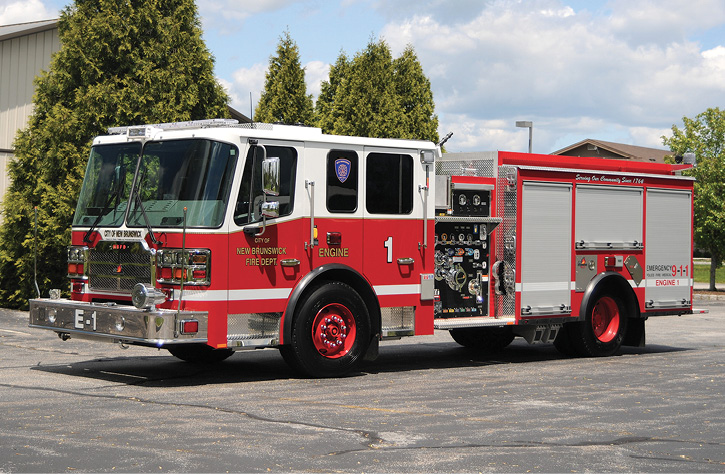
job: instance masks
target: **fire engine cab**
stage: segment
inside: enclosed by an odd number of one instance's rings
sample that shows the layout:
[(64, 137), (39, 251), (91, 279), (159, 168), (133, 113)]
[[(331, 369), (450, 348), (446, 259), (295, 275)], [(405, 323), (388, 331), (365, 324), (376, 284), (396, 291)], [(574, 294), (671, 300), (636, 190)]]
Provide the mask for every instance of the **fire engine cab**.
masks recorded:
[(114, 128), (94, 139), (72, 226), (72, 244), (68, 249), (69, 299), (61, 298), (58, 291), (30, 301), (30, 326), (55, 331), (62, 339), (87, 338), (166, 349), (183, 361), (221, 361), (239, 350), (276, 347), (292, 367), (309, 376), (340, 376), (377, 357), (379, 341), (448, 330), (457, 343), (483, 351), (501, 350), (518, 336), (530, 343), (553, 342), (564, 355), (609, 356), (623, 345), (644, 345), (646, 320), (652, 316), (692, 313), (693, 180), (680, 174), (688, 166), (501, 152), (442, 154), (439, 146), (431, 142), (324, 135), (316, 128), (210, 120)]

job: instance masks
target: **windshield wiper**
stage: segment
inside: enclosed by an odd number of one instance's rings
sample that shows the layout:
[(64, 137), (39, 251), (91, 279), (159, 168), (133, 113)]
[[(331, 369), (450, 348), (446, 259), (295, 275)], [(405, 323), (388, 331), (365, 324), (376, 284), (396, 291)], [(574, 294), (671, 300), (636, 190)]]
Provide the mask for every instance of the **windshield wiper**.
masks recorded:
[(132, 191), (133, 196), (131, 197), (136, 199), (135, 200), (137, 206), (140, 210), (142, 215), (151, 240), (154, 244), (158, 245), (162, 245), (161, 241), (157, 240), (153, 231), (142, 201), (139, 190), (141, 185), (145, 180), (147, 169), (144, 170), (140, 178), (137, 182), (137, 184)]
[(115, 177), (116, 184), (117, 184), (114, 190), (109, 196), (104, 206), (82, 239), (85, 243), (92, 244), (90, 237), (92, 233), (109, 210), (112, 202), (115, 199), (114, 211), (117, 208), (120, 202), (121, 193), (125, 185), (125, 180), (126, 176), (125, 167), (116, 167), (115, 172), (118, 173)]

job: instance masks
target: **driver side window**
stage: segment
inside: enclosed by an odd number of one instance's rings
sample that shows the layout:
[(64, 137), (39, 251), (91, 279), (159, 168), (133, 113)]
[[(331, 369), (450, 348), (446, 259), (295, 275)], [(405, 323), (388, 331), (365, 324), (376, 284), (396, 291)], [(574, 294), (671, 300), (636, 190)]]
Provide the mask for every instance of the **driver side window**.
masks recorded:
[[(261, 206), (265, 199), (262, 187), (262, 163), (263, 155), (261, 147), (252, 146), (249, 150), (245, 163), (240, 190), (235, 207), (234, 222), (240, 226), (261, 221)], [(268, 158), (278, 157), (280, 161), (280, 194), (272, 199), (279, 202), (279, 217), (285, 216), (292, 213), (294, 200), (294, 187), (296, 176), (297, 153), (294, 148), (268, 145), (264, 145)]]

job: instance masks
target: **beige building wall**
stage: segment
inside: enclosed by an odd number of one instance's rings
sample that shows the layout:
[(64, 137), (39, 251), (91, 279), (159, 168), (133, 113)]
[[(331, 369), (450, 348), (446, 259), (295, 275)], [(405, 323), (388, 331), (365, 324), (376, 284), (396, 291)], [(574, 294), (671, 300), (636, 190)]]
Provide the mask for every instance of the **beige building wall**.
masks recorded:
[(58, 51), (60, 47), (56, 20), (40, 22), (0, 26), (0, 202), (9, 186), (7, 171), (8, 163), (13, 157), (13, 142), (18, 130), (26, 126), (33, 109), (34, 79), (43, 70), (48, 70), (52, 53)]

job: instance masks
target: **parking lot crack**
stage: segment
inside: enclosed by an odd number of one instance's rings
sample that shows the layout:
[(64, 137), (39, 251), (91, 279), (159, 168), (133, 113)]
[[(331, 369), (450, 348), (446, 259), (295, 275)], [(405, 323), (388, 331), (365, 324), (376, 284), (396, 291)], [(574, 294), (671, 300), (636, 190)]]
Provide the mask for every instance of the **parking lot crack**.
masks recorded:
[[(430, 446), (432, 445), (401, 446), (386, 442), (375, 444), (366, 449), (354, 449), (331, 452), (327, 455), (334, 456), (364, 452), (371, 450), (386, 451), (429, 450), (474, 449), (517, 448), (519, 449), (547, 447), (568, 447), (619, 446), (647, 443), (674, 443), (721, 446), (725, 443), (706, 442), (695, 440), (682, 440), (652, 437), (625, 437), (606, 441), (570, 443), (560, 443), (540, 441), (518, 441), (503, 443), (470, 443)], [(697, 462), (707, 464), (725, 465), (725, 461), (707, 459), (703, 460), (696, 460), (688, 457), (682, 458), (657, 458), (641, 457), (645, 459), (652, 459), (669, 460), (681, 462)], [(632, 454), (632, 458), (639, 457)]]
[(121, 401), (128, 401), (136, 403), (149, 404), (171, 407), (193, 408), (237, 415), (261, 422), (297, 426), (319, 430), (323, 430), (356, 434), (362, 438), (364, 446), (369, 449), (386, 441), (374, 432), (365, 430), (330, 426), (300, 421), (279, 419), (262, 416), (241, 410), (216, 406), (190, 403), (171, 402), (131, 396), (91, 393), (45, 387), (38, 387), (0, 383), (0, 387), (16, 389), (43, 391), (83, 397)]

